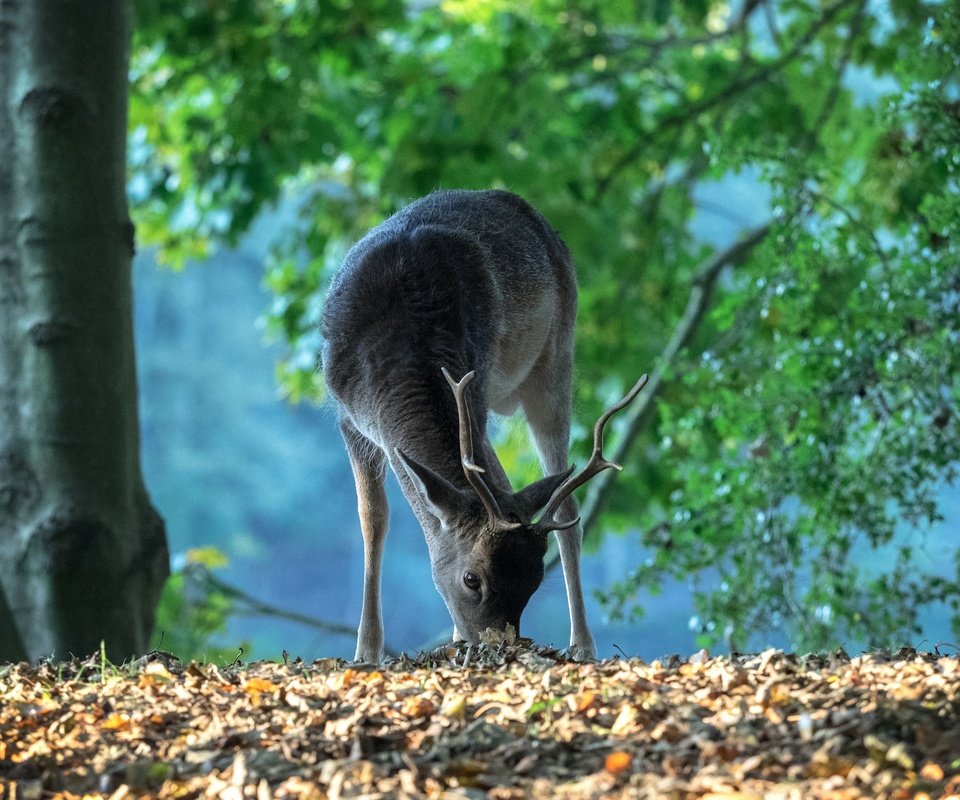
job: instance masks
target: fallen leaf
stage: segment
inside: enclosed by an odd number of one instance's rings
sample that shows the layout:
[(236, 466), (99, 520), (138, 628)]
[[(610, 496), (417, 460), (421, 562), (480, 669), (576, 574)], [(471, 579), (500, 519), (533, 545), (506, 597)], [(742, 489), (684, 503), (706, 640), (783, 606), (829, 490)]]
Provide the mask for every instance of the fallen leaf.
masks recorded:
[(457, 694), (449, 697), (445, 699), (440, 709), (440, 713), (448, 717), (463, 718), (467, 707), (466, 699), (463, 695)]
[(639, 714), (635, 707), (628, 705), (624, 705), (617, 716), (611, 727), (611, 733), (618, 735), (624, 734), (630, 732), (636, 725)]
[(574, 707), (576, 711), (581, 713), (594, 706), (597, 698), (596, 692), (586, 690), (576, 696)]
[(406, 700), (403, 705), (401, 711), (404, 715), (412, 719), (417, 719), (430, 716), (436, 709), (435, 705), (429, 698), (423, 697), (411, 697)]
[(616, 775), (620, 774), (628, 770), (632, 763), (633, 757), (631, 753), (624, 751), (615, 751), (608, 754), (605, 760), (605, 769), (608, 773)]
[(489, 646), (496, 647), (502, 644), (511, 645), (515, 643), (517, 639), (517, 632), (515, 627), (511, 624), (507, 623), (504, 629), (491, 627), (486, 629), (479, 634), (480, 643)]
[(270, 680), (254, 677), (247, 680), (243, 683), (243, 688), (249, 693), (270, 693), (279, 690), (279, 686)]
[[(488, 796), (493, 800), (551, 800), (619, 796), (618, 786), (636, 797), (791, 798), (923, 800), (934, 797), (960, 799), (960, 675), (955, 658), (920, 653), (792, 656), (778, 651), (687, 661), (672, 657), (654, 665), (633, 658), (584, 664), (569, 662), (560, 652), (519, 639), (495, 646), (456, 644), (372, 666), (325, 662), (182, 665), (171, 658), (154, 667), (144, 658), (101, 680), (99, 658), (60, 663), (0, 665), (0, 764), (22, 776), (49, 774), (56, 787), (29, 777), (16, 780), (16, 797), (93, 797), (119, 793), (115, 800), (137, 797), (314, 800), (324, 797), (419, 797)], [(922, 697), (922, 702), (896, 702), (896, 696)]]
[(114, 712), (107, 716), (102, 722), (101, 727), (106, 730), (124, 730), (130, 727), (130, 719), (128, 715)]

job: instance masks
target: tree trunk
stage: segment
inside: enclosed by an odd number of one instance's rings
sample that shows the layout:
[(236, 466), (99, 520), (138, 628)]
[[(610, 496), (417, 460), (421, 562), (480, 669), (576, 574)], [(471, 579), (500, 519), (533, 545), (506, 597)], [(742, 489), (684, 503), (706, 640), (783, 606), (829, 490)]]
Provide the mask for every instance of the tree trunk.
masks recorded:
[(0, 659), (88, 654), (104, 641), (111, 658), (122, 659), (147, 648), (158, 594), (169, 570), (164, 524), (149, 502), (140, 471), (137, 396), (132, 327), (131, 263), (134, 243), (125, 194), (126, 111), (130, 0), (1, 0), (0, 11), (0, 433), (0, 629), (5, 614), (17, 627), (0, 631)]

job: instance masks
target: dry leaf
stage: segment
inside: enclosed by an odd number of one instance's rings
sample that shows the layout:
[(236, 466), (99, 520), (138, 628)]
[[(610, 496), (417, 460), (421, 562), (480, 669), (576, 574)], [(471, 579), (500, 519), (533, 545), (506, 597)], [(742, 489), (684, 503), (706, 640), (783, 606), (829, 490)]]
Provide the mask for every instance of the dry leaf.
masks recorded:
[(456, 694), (445, 699), (440, 709), (440, 713), (448, 717), (463, 718), (465, 714), (467, 705), (464, 695)]
[(611, 727), (611, 734), (620, 735), (630, 732), (635, 726), (639, 715), (637, 709), (632, 706), (624, 705), (617, 716)]
[(615, 751), (608, 754), (605, 760), (605, 770), (611, 774), (617, 775), (629, 770), (632, 763), (633, 757), (629, 752), (623, 751)]
[(486, 629), (479, 634), (480, 644), (496, 647), (502, 644), (513, 645), (517, 639), (517, 632), (515, 627), (511, 624), (507, 623), (504, 629), (495, 628), (491, 627)]
[(587, 689), (576, 696), (574, 707), (577, 712), (583, 712), (591, 708), (595, 705), (597, 698), (596, 693)]
[(925, 780), (936, 782), (939, 782), (943, 780), (945, 774), (943, 769), (939, 764), (932, 762), (927, 762), (922, 767), (919, 774)]
[(409, 718), (416, 719), (429, 716), (436, 710), (436, 707), (430, 699), (425, 697), (411, 697), (406, 700), (402, 707), (402, 713)]
[[(101, 679), (98, 660), (48, 665), (0, 665), (0, 771), (17, 783), (10, 797), (142, 796), (290, 800), (369, 796), (404, 798), (485, 795), (498, 800), (629, 796), (718, 798), (817, 797), (828, 799), (960, 797), (960, 776), (950, 774), (960, 748), (960, 674), (953, 656), (867, 654), (852, 661), (842, 654), (797, 658), (775, 651), (752, 655), (646, 664), (636, 659), (574, 664), (556, 650), (504, 639), (496, 647), (455, 644), (372, 668), (336, 660), (220, 667), (141, 662)], [(923, 701), (897, 702), (894, 697), (917, 697)]]
[(279, 686), (270, 680), (255, 677), (247, 680), (242, 684), (245, 691), (251, 694), (256, 693), (271, 693), (279, 690)]
[(129, 715), (115, 712), (107, 716), (103, 721), (101, 727), (106, 730), (124, 730), (130, 728), (130, 720)]

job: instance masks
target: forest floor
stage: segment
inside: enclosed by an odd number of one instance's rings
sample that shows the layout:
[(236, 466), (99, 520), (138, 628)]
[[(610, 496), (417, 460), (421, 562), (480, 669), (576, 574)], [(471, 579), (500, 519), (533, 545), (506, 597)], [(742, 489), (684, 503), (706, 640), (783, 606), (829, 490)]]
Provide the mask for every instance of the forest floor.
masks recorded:
[(0, 666), (0, 798), (150, 797), (171, 798), (455, 798), (729, 798), (960, 798), (960, 663), (957, 658), (907, 651), (849, 657), (843, 653), (798, 657), (771, 650), (757, 655), (711, 658), (706, 654), (649, 663), (628, 659), (586, 664), (569, 662), (557, 651), (522, 641), (469, 647), (452, 645), (375, 668), (331, 660), (222, 666), (185, 664), (157, 652), (119, 668), (95, 658), (58, 664)]

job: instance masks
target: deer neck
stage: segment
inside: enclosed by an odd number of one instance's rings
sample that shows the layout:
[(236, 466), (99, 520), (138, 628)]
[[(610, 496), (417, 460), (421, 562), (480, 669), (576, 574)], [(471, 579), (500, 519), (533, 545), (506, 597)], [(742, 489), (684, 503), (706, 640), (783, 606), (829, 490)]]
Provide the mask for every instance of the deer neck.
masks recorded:
[[(398, 378), (380, 384), (385, 387), (377, 402), (378, 412), (374, 415), (381, 445), (390, 455), (398, 448), (454, 485), (465, 490), (472, 490), (464, 474), (459, 447), (457, 409), (448, 387), (442, 378), (438, 381), (433, 369), (427, 368), (422, 375), (406, 374), (403, 379)], [(512, 491), (486, 435), (486, 410), (479, 406), (473, 413), (473, 434), (475, 462), (484, 470), (484, 478), (494, 491)]]

